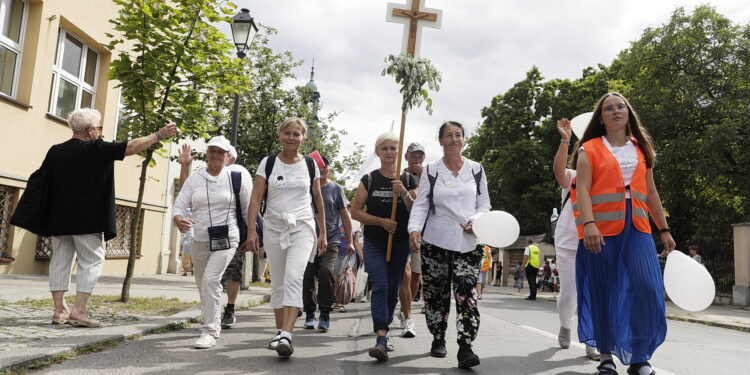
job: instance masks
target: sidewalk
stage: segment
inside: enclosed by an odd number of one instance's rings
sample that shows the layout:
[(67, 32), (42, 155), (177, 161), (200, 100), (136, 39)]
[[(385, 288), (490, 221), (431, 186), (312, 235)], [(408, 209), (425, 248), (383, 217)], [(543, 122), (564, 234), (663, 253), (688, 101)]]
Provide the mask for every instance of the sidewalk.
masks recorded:
[[(50, 298), (47, 275), (0, 275), (0, 373), (11, 368), (27, 366), (32, 363), (94, 344), (117, 342), (175, 325), (185, 324), (200, 317), (200, 308), (191, 308), (169, 317), (116, 314), (93, 315), (102, 322), (102, 328), (78, 328), (67, 325), (51, 325), (52, 307), (40, 308), (13, 305), (12, 303), (28, 298), (35, 299)], [(193, 276), (185, 277), (171, 274), (163, 275), (134, 276), (131, 282), (130, 297), (154, 297), (177, 298), (184, 301), (200, 301)], [(101, 276), (94, 291), (95, 295), (119, 295), (121, 291), (123, 276)], [(241, 291), (237, 301), (238, 307), (252, 303), (267, 302), (270, 298), (270, 288), (252, 288)], [(75, 288), (75, 275), (71, 287)], [(74, 290), (67, 295), (75, 295)]]
[[(728, 305), (713, 305), (701, 312), (690, 312), (683, 310), (675, 305), (671, 301), (667, 300), (666, 305), (666, 317), (669, 319), (725, 328), (745, 332), (750, 332), (750, 309)], [(487, 286), (484, 292), (513, 295), (521, 297), (526, 297), (530, 294), (527, 285), (520, 292), (515, 288), (504, 286), (500, 287), (496, 286)], [(556, 293), (546, 292), (537, 292), (537, 300), (556, 301)]]

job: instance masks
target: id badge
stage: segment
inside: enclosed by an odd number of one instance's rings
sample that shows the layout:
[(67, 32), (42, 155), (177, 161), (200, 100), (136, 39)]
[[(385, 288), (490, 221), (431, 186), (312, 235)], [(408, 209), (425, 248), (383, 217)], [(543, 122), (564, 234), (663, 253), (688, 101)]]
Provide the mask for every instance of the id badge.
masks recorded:
[(230, 248), (230, 243), (228, 235), (228, 225), (222, 225), (220, 226), (216, 226), (208, 227), (209, 241), (209, 247), (210, 251), (226, 250)]

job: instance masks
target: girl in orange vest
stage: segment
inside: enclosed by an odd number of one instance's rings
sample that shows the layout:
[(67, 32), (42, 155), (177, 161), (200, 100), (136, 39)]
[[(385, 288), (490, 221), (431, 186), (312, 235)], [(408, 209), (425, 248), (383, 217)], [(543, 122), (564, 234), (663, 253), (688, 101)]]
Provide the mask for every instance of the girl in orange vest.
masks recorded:
[(619, 93), (608, 93), (600, 99), (572, 160), (578, 172), (571, 194), (579, 241), (576, 270), (579, 316), (578, 335), (581, 342), (597, 347), (601, 354), (601, 363), (597, 368), (599, 375), (617, 375), (612, 356), (617, 356), (622, 363), (629, 366), (627, 373), (645, 375), (655, 374), (648, 361), (666, 336), (665, 308), (660, 267), (648, 217), (649, 213), (660, 232), (664, 256), (675, 248), (653, 178), (655, 155), (650, 138), (627, 100)]

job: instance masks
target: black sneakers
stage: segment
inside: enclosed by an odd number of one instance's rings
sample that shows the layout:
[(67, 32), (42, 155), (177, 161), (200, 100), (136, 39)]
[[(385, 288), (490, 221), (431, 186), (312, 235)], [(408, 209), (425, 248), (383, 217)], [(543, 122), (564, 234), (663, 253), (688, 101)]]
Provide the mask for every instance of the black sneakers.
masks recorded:
[(442, 358), (446, 357), (447, 353), (447, 352), (444, 339), (435, 339), (432, 343), (430, 354), (433, 357)]
[(223, 316), (222, 317), (221, 321), (221, 325), (223, 329), (228, 329), (232, 327), (232, 326), (236, 321), (236, 317), (234, 313), (234, 308), (227, 308), (225, 307)]
[(479, 357), (473, 352), (470, 344), (461, 343), (463, 344), (459, 344), (459, 349), (457, 355), (458, 367), (466, 369), (479, 365), (480, 363)]

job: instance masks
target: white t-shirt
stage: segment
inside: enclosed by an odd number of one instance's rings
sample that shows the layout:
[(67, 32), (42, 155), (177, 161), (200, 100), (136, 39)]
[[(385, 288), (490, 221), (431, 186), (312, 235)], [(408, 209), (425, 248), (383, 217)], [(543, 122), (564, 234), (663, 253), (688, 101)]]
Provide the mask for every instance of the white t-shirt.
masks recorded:
[[(636, 147), (629, 139), (624, 146), (613, 147), (609, 142), (605, 136), (601, 136), (602, 140), (604, 144), (611, 152), (619, 164), (625, 186), (630, 184), (638, 163), (638, 159)], [(626, 198), (630, 198), (630, 191), (626, 189)], [(580, 149), (585, 149), (582, 145)]]
[[(578, 245), (578, 239), (577, 230), (575, 224), (575, 220), (572, 208), (572, 201), (570, 197), (562, 208), (555, 230), (555, 247), (558, 249), (563, 249), (575, 251)], [(566, 171), (569, 176), (569, 185), (563, 189), (561, 196), (561, 203), (564, 200), (570, 191), (571, 184), (577, 173), (577, 170), (567, 169)]]
[[(265, 176), (265, 169), (267, 157), (262, 160), (258, 167), (257, 175), (264, 177), (268, 182), (268, 193), (266, 201), (268, 210), (272, 210), (278, 213), (289, 213), (294, 214), (301, 218), (301, 213), (308, 214), (303, 216), (312, 216), (312, 200), (310, 192), (310, 178), (306, 162), (304, 158), (298, 162), (293, 164), (286, 164), (277, 157), (270, 176)], [(315, 179), (319, 179), (320, 173), (317, 167), (315, 167)]]

